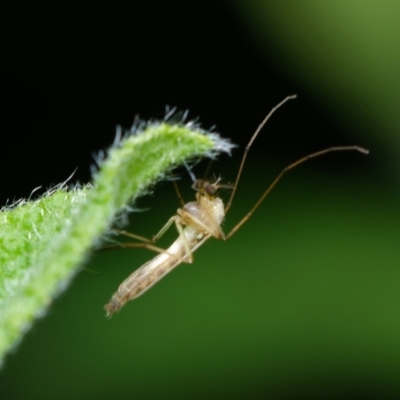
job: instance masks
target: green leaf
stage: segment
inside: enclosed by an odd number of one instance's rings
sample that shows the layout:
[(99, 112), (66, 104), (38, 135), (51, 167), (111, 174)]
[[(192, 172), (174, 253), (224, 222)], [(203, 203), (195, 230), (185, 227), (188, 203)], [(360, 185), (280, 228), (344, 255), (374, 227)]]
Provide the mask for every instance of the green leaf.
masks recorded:
[(0, 360), (8, 350), (18, 342), (31, 325), (35, 318), (44, 315), (56, 295), (66, 288), (73, 276), (77, 272), (93, 246), (110, 227), (117, 214), (129, 208), (129, 204), (167, 171), (190, 157), (212, 156), (221, 151), (229, 152), (233, 145), (214, 134), (207, 133), (192, 125), (173, 125), (163, 122), (142, 126), (140, 133), (134, 128), (112, 147), (103, 161), (99, 161), (100, 169), (95, 175), (93, 185), (68, 190), (64, 184), (59, 185), (36, 201), (20, 201), (13, 205), (2, 210), (0, 219)]

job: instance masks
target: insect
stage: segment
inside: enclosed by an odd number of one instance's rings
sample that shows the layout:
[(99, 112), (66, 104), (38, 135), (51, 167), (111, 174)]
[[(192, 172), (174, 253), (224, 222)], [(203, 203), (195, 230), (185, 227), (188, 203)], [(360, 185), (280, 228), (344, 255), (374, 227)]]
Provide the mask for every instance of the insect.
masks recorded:
[[(341, 146), (328, 148), (309, 155), (300, 159), (283, 169), (252, 208), (233, 228), (228, 234), (224, 234), (221, 225), (232, 204), (249, 150), (260, 131), (276, 110), (288, 101), (297, 97), (293, 95), (287, 97), (272, 109), (260, 124), (251, 138), (244, 152), (234, 184), (230, 187), (232, 191), (228, 202), (225, 206), (218, 196), (218, 188), (229, 186), (221, 184), (220, 178), (213, 181), (202, 179), (195, 180), (192, 187), (196, 192), (196, 200), (182, 205), (177, 211), (162, 228), (159, 233), (150, 240), (135, 234), (119, 230), (117, 232), (138, 240), (143, 243), (124, 243), (122, 247), (143, 247), (160, 253), (131, 274), (128, 278), (124, 280), (105, 307), (107, 316), (111, 316), (122, 308), (128, 301), (136, 298), (145, 292), (172, 270), (183, 262), (189, 263), (193, 262), (193, 253), (212, 236), (218, 239), (227, 240), (248, 220), (286, 172), (293, 169), (307, 160), (335, 151), (356, 151), (366, 154), (370, 153), (367, 149), (357, 146)], [(154, 245), (157, 241), (174, 223), (180, 236), (166, 251)], [(174, 182), (177, 193), (181, 199), (179, 190)]]

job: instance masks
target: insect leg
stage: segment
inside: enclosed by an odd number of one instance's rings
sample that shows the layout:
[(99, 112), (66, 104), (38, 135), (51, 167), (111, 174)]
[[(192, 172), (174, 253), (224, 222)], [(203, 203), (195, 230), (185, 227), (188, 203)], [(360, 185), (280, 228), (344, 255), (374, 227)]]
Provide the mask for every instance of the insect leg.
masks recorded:
[(300, 159), (283, 169), (280, 173), (270, 185), (263, 194), (253, 207), (226, 236), (226, 239), (230, 238), (251, 216), (275, 186), (288, 171), (293, 169), (306, 161), (323, 155), (331, 152), (340, 151), (356, 151), (360, 152), (364, 154), (368, 154), (370, 152), (366, 149), (358, 146), (338, 146), (336, 147), (331, 147), (306, 156)]
[[(160, 253), (165, 253), (176, 259), (178, 261), (189, 263), (193, 262), (190, 250), (187, 253), (189, 257), (189, 261), (186, 261), (186, 257), (182, 259), (162, 248), (155, 246), (154, 245), (171, 226), (174, 222), (177, 223), (178, 217), (173, 215), (168, 221), (155, 236), (151, 239), (123, 230), (117, 229), (112, 229), (119, 234), (144, 242), (145, 243), (121, 243), (109, 245), (102, 247), (99, 251), (114, 249), (119, 248), (142, 248), (154, 251)], [(185, 239), (182, 228), (177, 225), (178, 231), (181, 236)], [(189, 247), (186, 240), (187, 247)]]
[(237, 175), (229, 200), (225, 207), (225, 215), (231, 207), (238, 185), (243, 169), (247, 156), (251, 146), (261, 130), (270, 118), (275, 112), (279, 108), (288, 101), (297, 97), (296, 95), (288, 96), (272, 109), (260, 124), (251, 138), (248, 144), (245, 149)]
[(176, 181), (172, 181), (173, 185), (178, 198), (179, 203), (180, 202), (182, 208), (185, 204), (185, 202), (181, 193), (177, 182)]

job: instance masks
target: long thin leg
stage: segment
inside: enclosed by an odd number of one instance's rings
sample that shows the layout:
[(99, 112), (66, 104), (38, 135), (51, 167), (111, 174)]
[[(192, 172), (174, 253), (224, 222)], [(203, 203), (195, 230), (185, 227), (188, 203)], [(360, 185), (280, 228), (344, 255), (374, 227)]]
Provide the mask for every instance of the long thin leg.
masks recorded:
[(118, 233), (118, 234), (126, 236), (149, 244), (156, 243), (164, 234), (171, 226), (174, 222), (176, 222), (178, 217), (173, 215), (155, 236), (151, 239), (123, 230), (113, 228), (115, 229), (112, 230)]
[(171, 226), (177, 218), (177, 216), (172, 216), (167, 222), (156, 235), (152, 238), (152, 242), (155, 243), (161, 238), (164, 234)]
[(177, 182), (175, 181), (173, 181), (173, 185), (178, 198), (179, 203), (180, 202), (182, 208), (185, 204), (185, 202), (181, 193)]
[(260, 124), (255, 132), (251, 138), (248, 144), (245, 149), (238, 172), (229, 200), (225, 207), (225, 215), (231, 207), (233, 199), (235, 195), (238, 185), (242, 172), (249, 150), (257, 136), (266, 123), (278, 108), (279, 108), (288, 101), (296, 98), (296, 95), (292, 95), (287, 97), (272, 109), (269, 113)]
[(183, 259), (188, 259), (187, 263), (192, 263), (193, 261), (193, 257), (192, 252), (190, 248), (190, 246), (184, 233), (183, 228), (181, 224), (178, 220), (179, 219), (175, 218), (175, 224), (180, 236), (182, 239), (186, 254)]
[(176, 216), (172, 216), (167, 222), (155, 236), (151, 239), (123, 230), (118, 229), (114, 227), (113, 231), (121, 235), (144, 242), (145, 243), (121, 243), (110, 245), (105, 246), (98, 250), (99, 251), (118, 248), (134, 248), (132, 247), (140, 248), (144, 248), (152, 250), (161, 253), (166, 252), (166, 250), (152, 245), (157, 242), (176, 220), (177, 218)]
[[(122, 235), (135, 239), (145, 242), (143, 243), (122, 243), (105, 246), (98, 251), (120, 248), (143, 248), (147, 249), (152, 250), (159, 253), (165, 253), (173, 257), (178, 261), (181, 261), (191, 263), (193, 262), (192, 252), (188, 243), (181, 224), (180, 224), (178, 216), (172, 216), (168, 221), (155, 236), (154, 236), (152, 240), (136, 234), (122, 230), (114, 229), (114, 231)], [(164, 249), (153, 245), (153, 243), (157, 242), (161, 237), (170, 227), (174, 221), (179, 234), (182, 239), (185, 249), (186, 256), (182, 259)]]
[(137, 248), (142, 248), (157, 252), (161, 254), (164, 253), (176, 259), (178, 261), (187, 262), (189, 261), (185, 261), (186, 257), (182, 259), (171, 253), (170, 253), (166, 250), (148, 243), (120, 243), (118, 244), (108, 245), (101, 248), (97, 251), (102, 251), (116, 249)]
[(153, 243), (152, 239), (147, 238), (130, 232), (124, 230), (116, 229), (118, 228), (114, 228), (111, 230), (121, 235), (122, 235), (126, 236), (130, 238), (136, 239), (143, 242), (148, 243)]
[(104, 250), (118, 248), (144, 248), (155, 251), (161, 253), (165, 253), (171, 255), (179, 261), (179, 258), (171, 254), (166, 250), (155, 246), (152, 244), (157, 242), (171, 226), (174, 222), (175, 224), (179, 235), (182, 239), (185, 250), (186, 256), (183, 258), (189, 260), (184, 262), (193, 263), (193, 257), (190, 248), (189, 244), (183, 231), (183, 229), (178, 216), (172, 216), (167, 222), (155, 236), (151, 239), (146, 238), (142, 236), (125, 231), (124, 230), (114, 229), (116, 232), (125, 236), (145, 242), (143, 243), (122, 243), (115, 245), (104, 246), (101, 250)]
[(306, 161), (331, 152), (338, 151), (358, 151), (364, 154), (368, 154), (370, 152), (366, 149), (358, 146), (340, 146), (336, 147), (333, 147), (319, 151), (304, 157), (291, 164), (282, 170), (280, 173), (270, 185), (253, 207), (231, 231), (227, 234), (226, 239), (228, 239), (248, 220), (263, 201), (271, 191), (284, 175), (285, 173), (303, 163)]

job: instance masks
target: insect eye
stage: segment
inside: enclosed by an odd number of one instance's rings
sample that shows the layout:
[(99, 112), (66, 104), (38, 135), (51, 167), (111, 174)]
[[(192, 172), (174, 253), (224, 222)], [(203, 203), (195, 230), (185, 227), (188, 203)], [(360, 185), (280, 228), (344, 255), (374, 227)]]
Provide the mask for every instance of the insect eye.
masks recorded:
[(210, 196), (214, 196), (216, 194), (217, 190), (217, 188), (213, 185), (209, 184), (205, 186), (205, 190), (208, 195)]

